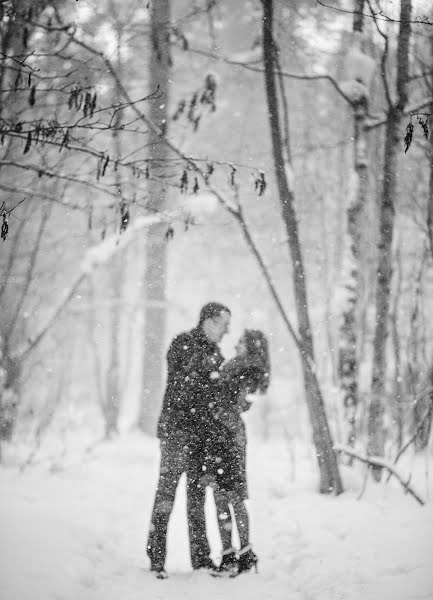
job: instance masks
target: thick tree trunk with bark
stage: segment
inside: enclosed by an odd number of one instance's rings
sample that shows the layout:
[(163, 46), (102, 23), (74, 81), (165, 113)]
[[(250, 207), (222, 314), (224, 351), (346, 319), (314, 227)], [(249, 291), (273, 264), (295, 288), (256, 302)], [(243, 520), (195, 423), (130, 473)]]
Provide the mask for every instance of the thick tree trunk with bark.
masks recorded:
[[(385, 406), (384, 401), (386, 378), (386, 346), (388, 331), (388, 322), (391, 288), (392, 266), (392, 247), (394, 224), (394, 202), (397, 190), (397, 171), (399, 150), (402, 146), (401, 124), (404, 110), (407, 103), (407, 87), (409, 72), (409, 47), (411, 28), (410, 24), (411, 14), (411, 0), (401, 0), (400, 21), (397, 55), (397, 99), (388, 109), (385, 138), (383, 186), (379, 209), (380, 218), (378, 248), (378, 262), (376, 280), (376, 322), (373, 349), (373, 370), (368, 425), (368, 434), (369, 438), (368, 449), (369, 455), (384, 457), (385, 434), (383, 420)], [(381, 468), (372, 469), (374, 479), (379, 480), (381, 475)]]
[(273, 0), (263, 0), (264, 16), (263, 40), (265, 71), (265, 81), (275, 169), (283, 219), (287, 233), (293, 272), (302, 364), (306, 397), (313, 433), (313, 438), (316, 448), (316, 454), (320, 471), (320, 492), (325, 493), (341, 493), (342, 485), (332, 439), (329, 428), (323, 400), (315, 372), (313, 341), (309, 318), (303, 260), (299, 239), (297, 220), (294, 205), (294, 194), (289, 186), (285, 167), (291, 168), (290, 163), (284, 161), (275, 73), (276, 59), (276, 49), (273, 38)]
[[(144, 432), (154, 435), (156, 422), (162, 399), (163, 385), (165, 332), (166, 328), (166, 306), (165, 302), (166, 286), (166, 257), (167, 247), (165, 237), (166, 226), (162, 223), (149, 227), (145, 242), (144, 309), (145, 317), (143, 355), (143, 381), (138, 425)], [(170, 18), (170, 0), (159, 0), (152, 5), (152, 52), (150, 68), (150, 91), (155, 91), (159, 86), (159, 98), (151, 102), (150, 117), (153, 123), (166, 132), (168, 119), (169, 81), (171, 59), (168, 38), (168, 30)], [(161, 174), (169, 150), (167, 146), (156, 133), (150, 133), (150, 173)], [(166, 190), (163, 185), (149, 179), (149, 208), (162, 211), (166, 204)]]

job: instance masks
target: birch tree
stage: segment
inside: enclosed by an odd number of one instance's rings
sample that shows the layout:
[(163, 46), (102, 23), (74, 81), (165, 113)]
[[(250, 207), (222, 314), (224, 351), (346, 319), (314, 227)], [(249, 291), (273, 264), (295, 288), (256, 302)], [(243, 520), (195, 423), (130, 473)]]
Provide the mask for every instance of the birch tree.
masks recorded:
[[(355, 184), (350, 195), (350, 204), (347, 210), (347, 231), (348, 235), (344, 275), (345, 299), (345, 307), (343, 311), (339, 342), (338, 371), (343, 393), (343, 402), (349, 427), (348, 442), (349, 446), (354, 446), (356, 438), (356, 412), (359, 400), (358, 393), (359, 317), (359, 302), (361, 295), (361, 285), (360, 274), (361, 268), (360, 259), (362, 251), (362, 240), (361, 235), (363, 210), (367, 199), (368, 185), (368, 164), (367, 137), (365, 125), (368, 109), (368, 81), (347, 81), (347, 85), (357, 85), (357, 91), (353, 98), (351, 106), (353, 111), (354, 131), (354, 168), (356, 176)], [(364, 0), (355, 0), (354, 5), (353, 28), (353, 44), (350, 52), (356, 52), (360, 57), (363, 49)]]

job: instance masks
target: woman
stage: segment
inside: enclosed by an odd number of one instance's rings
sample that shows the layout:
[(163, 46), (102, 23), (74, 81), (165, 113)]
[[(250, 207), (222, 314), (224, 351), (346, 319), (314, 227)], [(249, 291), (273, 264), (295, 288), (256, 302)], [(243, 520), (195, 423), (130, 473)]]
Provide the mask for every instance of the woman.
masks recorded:
[[(257, 570), (257, 557), (253, 551), (249, 539), (249, 520), (245, 501), (248, 497), (246, 473), (246, 430), (241, 413), (249, 409), (251, 403), (247, 398), (247, 394), (259, 392), (264, 394), (269, 384), (270, 369), (268, 343), (263, 333), (258, 330), (245, 330), (236, 347), (237, 355), (221, 367), (219, 385), (214, 412), (215, 424), (207, 449), (205, 468), (213, 488), (218, 517), (218, 521), (223, 547), (222, 560), (218, 570), (218, 575), (228, 574), (232, 576), (249, 571), (254, 565)], [(239, 535), (241, 547), (238, 553), (232, 546), (232, 524), (230, 505), (232, 507)]]

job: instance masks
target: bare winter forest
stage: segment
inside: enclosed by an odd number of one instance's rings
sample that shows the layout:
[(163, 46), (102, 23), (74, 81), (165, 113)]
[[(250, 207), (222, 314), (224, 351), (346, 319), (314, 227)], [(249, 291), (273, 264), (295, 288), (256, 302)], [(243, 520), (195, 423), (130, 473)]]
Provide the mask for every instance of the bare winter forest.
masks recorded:
[[(221, 348), (227, 358), (244, 328), (261, 329), (269, 339), (273, 379), (266, 395), (257, 399), (247, 419), (251, 448), (283, 449), (282, 477), (297, 489), (303, 486), (302, 472), (311, 471), (314, 502), (340, 502), (344, 491), (363, 501), (395, 486), (392, 501), (420, 511), (432, 507), (433, 333), (433, 62), (433, 8), (431, 0), (9, 0), (0, 0), (0, 469), (6, 478), (20, 473), (18, 496), (33, 485), (23, 483), (39, 472), (63, 472), (73, 454), (75, 468), (95, 452), (137, 454), (118, 445), (129, 439), (157, 464), (155, 429), (165, 386), (167, 345), (176, 334), (195, 326), (201, 306), (213, 299), (230, 307), (233, 321)], [(417, 595), (391, 593), (392, 586), (357, 596), (348, 581), (345, 594), (314, 595), (324, 584), (294, 598), (402, 600), (431, 597), (432, 578)], [(293, 492), (282, 489), (273, 498), (282, 516)], [(12, 584), (5, 588), (8, 600), (35, 598)], [(257, 471), (274, 468), (262, 457), (254, 468), (258, 487), (267, 485)], [(94, 586), (85, 589), (70, 598), (98, 598)], [(144, 482), (152, 494), (156, 475), (150, 470)], [(51, 590), (42, 586), (41, 599), (61, 598)], [(277, 586), (268, 595), (276, 600), (286, 597)], [(163, 598), (190, 598), (173, 590)]]

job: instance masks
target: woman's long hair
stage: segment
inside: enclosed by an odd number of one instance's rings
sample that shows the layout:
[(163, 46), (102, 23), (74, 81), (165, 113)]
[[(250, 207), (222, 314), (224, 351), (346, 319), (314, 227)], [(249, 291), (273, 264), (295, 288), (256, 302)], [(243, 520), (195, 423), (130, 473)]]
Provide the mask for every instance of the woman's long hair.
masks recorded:
[(246, 329), (244, 332), (244, 338), (247, 352), (245, 359), (249, 366), (255, 367), (259, 370), (261, 375), (257, 389), (260, 393), (264, 393), (268, 388), (270, 381), (271, 365), (270, 367), (269, 345), (266, 337), (262, 331), (254, 329)]

